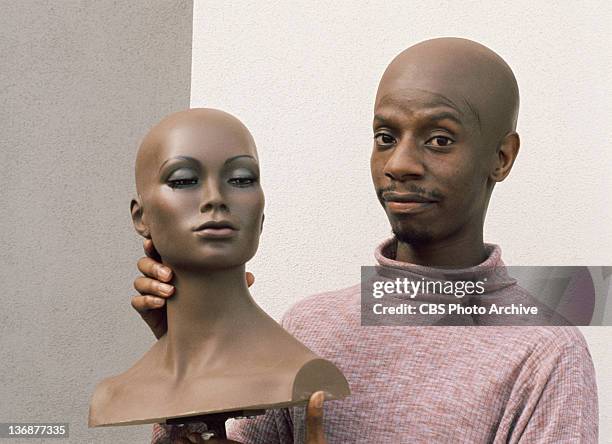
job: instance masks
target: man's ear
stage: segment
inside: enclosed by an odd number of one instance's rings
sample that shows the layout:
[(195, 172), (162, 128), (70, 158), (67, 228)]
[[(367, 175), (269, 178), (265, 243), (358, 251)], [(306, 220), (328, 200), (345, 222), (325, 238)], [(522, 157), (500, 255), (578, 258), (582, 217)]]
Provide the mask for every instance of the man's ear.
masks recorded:
[(515, 132), (509, 132), (503, 139), (497, 151), (494, 168), (490, 175), (490, 179), (495, 182), (502, 182), (508, 175), (518, 154), (520, 146), (520, 140), (519, 135)]
[(139, 194), (138, 197), (131, 200), (130, 207), (131, 214), (133, 223), (136, 230), (140, 235), (148, 239), (151, 239), (150, 231), (147, 225), (143, 220), (143, 209), (142, 200)]

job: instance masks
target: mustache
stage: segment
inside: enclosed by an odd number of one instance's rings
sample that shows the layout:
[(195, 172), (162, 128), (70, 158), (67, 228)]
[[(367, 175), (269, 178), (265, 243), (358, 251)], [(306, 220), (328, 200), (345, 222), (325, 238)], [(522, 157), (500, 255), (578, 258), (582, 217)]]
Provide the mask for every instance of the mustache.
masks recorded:
[(440, 200), (444, 197), (442, 193), (435, 189), (428, 190), (415, 184), (411, 184), (403, 187), (400, 189), (395, 185), (393, 184), (388, 186), (379, 188), (375, 191), (379, 200), (379, 201), (383, 202), (382, 194), (387, 192), (408, 193), (413, 193), (432, 200)]

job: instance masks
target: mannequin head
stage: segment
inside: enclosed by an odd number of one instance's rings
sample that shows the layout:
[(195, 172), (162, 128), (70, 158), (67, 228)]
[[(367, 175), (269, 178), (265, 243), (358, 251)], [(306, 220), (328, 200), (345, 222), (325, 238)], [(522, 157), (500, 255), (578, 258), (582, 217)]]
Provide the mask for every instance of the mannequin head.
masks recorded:
[[(473, 41), (456, 38), (440, 38), (422, 42), (403, 51), (388, 66), (380, 82), (375, 102), (374, 145), (371, 160), (371, 173), (378, 197), (386, 212), (396, 236), (400, 241), (416, 244), (446, 239), (465, 230), (482, 233), (482, 227), (493, 186), (507, 176), (518, 152), (519, 138), (515, 131), (519, 104), (518, 86), (510, 68), (495, 52)], [(417, 202), (411, 207), (389, 204), (394, 199), (406, 198), (409, 193)]]
[(264, 197), (260, 184), (258, 158), (255, 143), (249, 131), (238, 119), (222, 111), (210, 109), (190, 109), (167, 116), (148, 132), (142, 141), (137, 154), (135, 173), (138, 197), (131, 200), (131, 212), (135, 230), (144, 237), (151, 238), (164, 263), (177, 270), (216, 269), (239, 266), (248, 261), (256, 253), (263, 221)]

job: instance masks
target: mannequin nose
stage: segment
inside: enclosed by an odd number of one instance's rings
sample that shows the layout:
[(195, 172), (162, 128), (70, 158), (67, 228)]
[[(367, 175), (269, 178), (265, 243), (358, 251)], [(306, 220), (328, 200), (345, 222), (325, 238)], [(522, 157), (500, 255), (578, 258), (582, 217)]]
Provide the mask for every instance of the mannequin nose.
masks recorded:
[(200, 207), (200, 211), (203, 212), (219, 210), (224, 210), (225, 212), (228, 208), (225, 201), (223, 194), (220, 188), (217, 184), (210, 183), (206, 183), (203, 188), (203, 192), (202, 201)]
[(410, 179), (416, 179), (422, 177), (425, 172), (422, 155), (422, 152), (417, 144), (408, 141), (397, 145), (384, 167), (384, 174), (392, 180), (403, 181)]

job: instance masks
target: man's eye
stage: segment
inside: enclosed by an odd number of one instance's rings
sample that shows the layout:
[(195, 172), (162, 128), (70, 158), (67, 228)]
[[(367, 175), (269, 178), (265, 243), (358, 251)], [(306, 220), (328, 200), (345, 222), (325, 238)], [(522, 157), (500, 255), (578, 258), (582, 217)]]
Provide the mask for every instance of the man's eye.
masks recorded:
[(243, 177), (236, 177), (229, 179), (229, 183), (236, 186), (241, 187), (245, 187), (249, 186), (253, 184), (257, 181), (255, 178)]
[(379, 146), (388, 146), (392, 145), (395, 141), (394, 137), (386, 133), (379, 133), (375, 134), (374, 138), (376, 142)]
[(194, 185), (198, 183), (198, 179), (196, 178), (190, 178), (186, 179), (180, 179), (168, 180), (167, 183), (171, 188), (183, 188)]
[(435, 136), (431, 138), (425, 143), (428, 145), (436, 147), (446, 147), (450, 146), (450, 145), (455, 142), (450, 138), (445, 136)]

